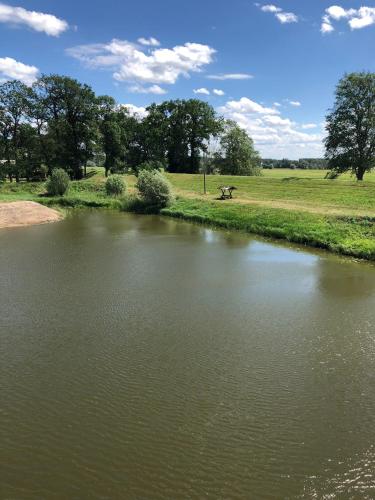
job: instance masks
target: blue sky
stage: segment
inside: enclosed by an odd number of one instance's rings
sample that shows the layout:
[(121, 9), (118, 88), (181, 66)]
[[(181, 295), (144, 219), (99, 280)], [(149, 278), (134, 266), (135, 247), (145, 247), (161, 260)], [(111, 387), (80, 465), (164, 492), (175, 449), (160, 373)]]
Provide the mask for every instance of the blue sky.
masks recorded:
[(374, 71), (375, 2), (308, 0), (283, 0), (279, 2), (256, 2), (241, 0), (192, 0), (180, 2), (170, 0), (106, 1), (66, 0), (58, 2), (36, 0), (0, 3), (0, 80), (19, 78), (30, 84), (40, 73), (58, 73), (68, 75), (90, 84), (98, 94), (111, 94), (119, 103), (132, 105), (132, 109), (142, 114), (144, 106), (167, 99), (198, 97), (208, 101), (222, 114), (235, 120), (249, 132), (263, 157), (290, 158), (319, 156), (323, 155), (324, 118), (328, 108), (332, 105), (336, 83), (345, 72), (367, 70)]

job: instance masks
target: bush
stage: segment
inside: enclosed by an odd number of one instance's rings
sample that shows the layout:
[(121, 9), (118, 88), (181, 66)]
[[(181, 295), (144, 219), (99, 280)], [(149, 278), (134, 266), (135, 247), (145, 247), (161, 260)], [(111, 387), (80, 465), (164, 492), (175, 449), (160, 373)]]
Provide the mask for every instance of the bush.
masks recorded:
[(134, 167), (135, 175), (139, 175), (140, 171), (144, 170), (148, 171), (152, 171), (156, 170), (160, 171), (164, 170), (165, 166), (165, 164), (161, 161), (154, 160), (150, 160), (142, 163)]
[(157, 170), (150, 171), (142, 170), (139, 173), (138, 180), (136, 185), (143, 200), (149, 205), (159, 209), (163, 208), (171, 204), (174, 200), (171, 186), (167, 179), (163, 175), (162, 173)]
[(108, 196), (118, 196), (122, 194), (123, 194), (126, 189), (126, 185), (122, 177), (118, 175), (111, 175), (107, 180), (105, 184), (105, 186), (106, 192)]
[(338, 178), (340, 173), (334, 170), (331, 170), (327, 172), (324, 178), (327, 179), (333, 180)]
[(58, 168), (53, 170), (50, 178), (47, 182), (46, 186), (48, 195), (53, 196), (63, 196), (68, 190), (70, 182), (70, 178), (65, 170)]

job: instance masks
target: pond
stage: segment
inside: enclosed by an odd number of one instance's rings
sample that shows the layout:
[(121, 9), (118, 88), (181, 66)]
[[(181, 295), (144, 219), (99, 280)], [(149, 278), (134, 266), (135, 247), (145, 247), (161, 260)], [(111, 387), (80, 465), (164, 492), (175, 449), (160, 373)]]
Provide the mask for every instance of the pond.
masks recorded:
[(160, 217), (95, 211), (79, 212), (56, 224), (0, 231), (0, 378), (1, 498), (24, 499), (178, 499), (319, 498), (342, 494), (341, 498), (373, 498), (375, 494), (374, 416), (375, 412), (375, 266), (315, 252)]

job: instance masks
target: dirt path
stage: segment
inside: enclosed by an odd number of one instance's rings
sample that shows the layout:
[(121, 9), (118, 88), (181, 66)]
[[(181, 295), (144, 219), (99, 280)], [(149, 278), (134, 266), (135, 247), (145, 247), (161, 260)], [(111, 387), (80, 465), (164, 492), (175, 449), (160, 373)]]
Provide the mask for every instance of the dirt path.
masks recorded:
[(15, 202), (10, 202), (0, 203), (0, 228), (24, 226), (59, 221), (62, 217), (61, 213), (56, 210), (46, 207), (38, 203), (29, 201), (17, 201)]
[[(233, 200), (226, 200), (225, 203), (233, 203), (245, 205), (254, 205), (280, 209), (285, 209), (295, 211), (301, 211), (316, 214), (339, 216), (355, 216), (359, 217), (364, 216), (368, 216), (375, 217), (375, 211), (368, 209), (364, 210), (360, 209), (343, 208), (330, 206), (319, 206), (313, 205), (301, 204), (286, 200), (262, 200), (243, 198), (234, 196)], [(209, 194), (205, 196), (204, 195), (180, 189), (175, 189), (176, 194), (189, 199), (211, 200), (215, 200), (216, 198)]]

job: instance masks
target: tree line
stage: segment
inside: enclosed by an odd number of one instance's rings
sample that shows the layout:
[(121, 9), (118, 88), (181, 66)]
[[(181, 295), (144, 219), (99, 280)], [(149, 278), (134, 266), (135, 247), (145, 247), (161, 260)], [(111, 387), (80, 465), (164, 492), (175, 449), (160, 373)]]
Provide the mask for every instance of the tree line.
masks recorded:
[[(132, 170), (136, 172), (145, 165), (154, 168), (164, 168), (170, 172), (197, 173), (203, 165), (224, 173), (248, 175), (259, 173), (260, 158), (254, 147), (252, 139), (236, 123), (225, 120), (207, 103), (197, 99), (167, 101), (149, 106), (145, 117), (133, 116), (125, 106), (118, 105), (112, 97), (105, 95), (97, 96), (91, 87), (67, 76), (53, 75), (43, 75), (30, 87), (17, 80), (9, 81), (0, 85), (0, 176), (8, 176), (10, 181), (25, 178), (29, 180), (43, 179), (58, 167), (64, 169), (72, 179), (79, 179), (83, 177), (87, 165), (96, 158), (102, 159), (106, 174)], [(216, 152), (210, 155), (210, 145), (213, 141), (220, 145)]]
[(292, 160), (284, 158), (285, 159), (262, 159), (262, 168), (268, 169), (279, 168), (302, 169), (319, 169), (323, 170), (328, 168), (328, 160), (323, 158), (301, 158), (298, 160)]

